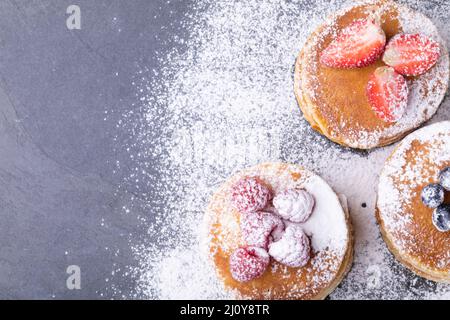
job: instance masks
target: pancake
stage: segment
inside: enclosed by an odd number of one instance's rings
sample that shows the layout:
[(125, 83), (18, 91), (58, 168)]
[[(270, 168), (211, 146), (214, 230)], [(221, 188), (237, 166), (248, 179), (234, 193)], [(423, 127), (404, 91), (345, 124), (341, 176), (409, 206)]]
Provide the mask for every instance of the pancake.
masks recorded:
[[(215, 193), (212, 197), (207, 211), (205, 215), (205, 224), (207, 233), (208, 253), (220, 279), (231, 296), (237, 299), (323, 299), (336, 288), (350, 268), (353, 257), (353, 239), (351, 225), (347, 210), (343, 208), (338, 197), (325, 181), (316, 175), (298, 165), (279, 163), (265, 163), (244, 170), (229, 178)], [(229, 257), (234, 250), (245, 244), (242, 239), (240, 224), (240, 213), (231, 205), (230, 194), (232, 185), (239, 179), (251, 176), (257, 176), (269, 186), (275, 194), (290, 188), (303, 188), (315, 197), (315, 205), (310, 218), (301, 225), (311, 241), (311, 257), (306, 266), (299, 268), (291, 268), (279, 263), (272, 259), (265, 273), (259, 278), (246, 282), (239, 282), (233, 279), (229, 265)]]
[[(446, 93), (449, 76), (449, 61), (447, 49), (435, 26), (427, 17), (411, 9), (390, 1), (379, 0), (374, 2), (359, 4), (341, 11), (331, 17), (310, 36), (296, 60), (294, 82), (294, 89), (297, 100), (305, 118), (313, 128), (333, 141), (344, 146), (361, 149), (369, 149), (390, 144), (397, 141), (432, 117), (436, 112)], [(343, 28), (358, 19), (367, 17), (375, 12), (380, 16), (382, 27), (388, 39), (399, 33), (420, 33), (430, 37), (439, 43), (441, 48), (441, 55), (435, 66), (421, 76), (407, 78), (409, 93), (407, 108), (402, 118), (394, 123), (385, 122), (376, 116), (369, 103), (366, 94), (366, 87), (369, 77), (376, 68), (385, 65), (380, 59), (373, 64), (363, 68), (349, 69), (337, 69), (326, 67), (319, 62), (320, 54)]]
[[(421, 191), (428, 184), (438, 182), (439, 172), (450, 165), (450, 121), (445, 121), (425, 127), (406, 137), (395, 149), (386, 162), (381, 174), (378, 189), (376, 212), (382, 235), (389, 248), (396, 258), (415, 273), (425, 278), (439, 282), (450, 283), (450, 232), (439, 232), (432, 222), (432, 209), (424, 205), (421, 200)], [(450, 203), (450, 198), (447, 193), (446, 203)]]

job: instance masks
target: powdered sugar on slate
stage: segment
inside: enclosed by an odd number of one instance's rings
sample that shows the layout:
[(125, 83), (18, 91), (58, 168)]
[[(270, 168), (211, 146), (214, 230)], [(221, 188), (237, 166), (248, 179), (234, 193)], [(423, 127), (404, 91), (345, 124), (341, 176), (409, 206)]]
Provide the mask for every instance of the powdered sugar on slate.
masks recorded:
[[(354, 152), (337, 146), (313, 131), (302, 117), (295, 100), (292, 88), (292, 67), (295, 59), (307, 37), (327, 16), (346, 5), (340, 1), (321, 0), (317, 1), (222, 1), (202, 0), (192, 7), (183, 24), (189, 35), (186, 39), (174, 39), (187, 48), (182, 52), (174, 51), (160, 57), (162, 67), (156, 81), (147, 81), (154, 71), (144, 69), (139, 72), (135, 90), (141, 100), (140, 111), (125, 115), (119, 127), (129, 133), (128, 147), (135, 166), (124, 185), (134, 185), (136, 180), (147, 183), (146, 189), (136, 183), (136, 194), (148, 202), (148, 216), (141, 218), (149, 230), (140, 243), (132, 243), (140, 267), (131, 270), (138, 283), (134, 297), (143, 298), (222, 298), (227, 297), (217, 282), (215, 273), (205, 261), (199, 248), (198, 227), (210, 195), (235, 170), (264, 161), (277, 160), (299, 163), (323, 176), (336, 191), (347, 196), (355, 229), (356, 253), (354, 266), (340, 287), (330, 297), (339, 299), (360, 298), (421, 298), (444, 297), (450, 288), (417, 278), (393, 260), (380, 237), (374, 218), (377, 177), (392, 146), (367, 153)], [(450, 5), (424, 6), (425, 1), (412, 1), (406, 2), (431, 17), (448, 43), (450, 36), (448, 29)], [(433, 121), (450, 117), (448, 100), (440, 109)]]

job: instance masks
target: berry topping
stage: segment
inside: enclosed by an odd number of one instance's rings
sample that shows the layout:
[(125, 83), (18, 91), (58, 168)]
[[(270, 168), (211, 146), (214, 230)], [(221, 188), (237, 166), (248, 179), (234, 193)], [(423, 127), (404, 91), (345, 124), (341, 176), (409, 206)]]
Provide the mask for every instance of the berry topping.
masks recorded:
[(419, 34), (400, 34), (393, 37), (388, 43), (382, 59), (388, 65), (394, 68), (400, 74), (408, 76), (417, 76), (422, 74), (429, 70), (437, 61), (440, 55), (440, 47), (438, 43), (423, 35)]
[(439, 176), (439, 180), (440, 184), (445, 190), (450, 191), (450, 167), (447, 167), (440, 172)]
[(374, 72), (369, 79), (366, 90), (368, 99), (371, 106), (377, 116), (386, 122), (396, 122), (402, 117), (406, 109), (407, 105), (408, 89), (406, 80), (391, 67), (379, 67)]
[(443, 204), (436, 208), (433, 213), (432, 218), (433, 223), (436, 228), (441, 232), (445, 232), (450, 231), (450, 205), (448, 204)]
[(241, 179), (234, 184), (231, 191), (232, 195), (232, 200), (234, 205), (236, 209), (243, 213), (258, 211), (264, 209), (271, 198), (272, 197), (270, 189), (260, 180), (254, 177), (248, 177)]
[(244, 282), (252, 280), (259, 277), (264, 273), (268, 266), (270, 261), (270, 258), (266, 250), (261, 248), (255, 247), (240, 247), (231, 254), (230, 259), (230, 270), (233, 278), (240, 282)]
[(284, 230), (284, 223), (280, 218), (271, 213), (265, 212), (252, 212), (241, 215), (241, 230), (243, 238), (247, 245), (259, 247), (267, 249), (269, 243), (280, 238), (281, 234)]
[(384, 32), (379, 24), (373, 20), (367, 19), (360, 19), (355, 21), (347, 27), (342, 30), (336, 39), (332, 41), (322, 53), (320, 59), (321, 63), (329, 67), (338, 68), (354, 68), (367, 66), (375, 62), (382, 55), (386, 41), (386, 37)]
[(430, 184), (423, 188), (421, 195), (422, 201), (426, 206), (427, 206), (431, 208), (436, 208), (443, 203), (444, 199), (444, 189), (441, 185), (437, 184)]
[(293, 222), (302, 223), (306, 221), (310, 216), (312, 212), (314, 205), (314, 199), (312, 195), (305, 190), (289, 189), (275, 196), (273, 200), (273, 204), (277, 211), (280, 216), (285, 219)]
[(269, 244), (269, 255), (273, 257), (277, 261), (289, 267), (302, 267), (306, 265), (310, 258), (310, 240), (299, 225), (291, 224), (287, 226), (287, 227), (281, 239), (273, 243)]

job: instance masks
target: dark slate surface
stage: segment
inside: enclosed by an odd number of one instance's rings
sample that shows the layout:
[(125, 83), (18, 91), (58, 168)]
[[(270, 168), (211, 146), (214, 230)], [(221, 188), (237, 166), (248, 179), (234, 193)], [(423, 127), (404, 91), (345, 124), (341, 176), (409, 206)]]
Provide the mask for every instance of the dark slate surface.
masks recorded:
[[(82, 30), (67, 30), (66, 25), (66, 9), (73, 1), (0, 1), (0, 242), (0, 298), (106, 298), (117, 297), (117, 292), (109, 290), (112, 270), (121, 269), (134, 263), (129, 247), (130, 235), (140, 234), (139, 225), (134, 215), (123, 213), (122, 207), (129, 203), (129, 195), (125, 192), (116, 193), (118, 185), (128, 173), (126, 152), (114, 147), (121, 144), (120, 137), (115, 141), (116, 123), (122, 113), (128, 110), (136, 98), (131, 82), (140, 65), (158, 69), (154, 51), (163, 52), (171, 48), (170, 35), (181, 31), (177, 17), (184, 15), (190, 1), (130, 0), (77, 0), (82, 12)], [(82, 275), (81, 290), (67, 290), (66, 285), (66, 267), (72, 264), (80, 265)], [(127, 294), (134, 284), (128, 278), (115, 276), (113, 284)], [(115, 160), (121, 160), (124, 169), (114, 174)], [(106, 109), (109, 116), (104, 120)]]

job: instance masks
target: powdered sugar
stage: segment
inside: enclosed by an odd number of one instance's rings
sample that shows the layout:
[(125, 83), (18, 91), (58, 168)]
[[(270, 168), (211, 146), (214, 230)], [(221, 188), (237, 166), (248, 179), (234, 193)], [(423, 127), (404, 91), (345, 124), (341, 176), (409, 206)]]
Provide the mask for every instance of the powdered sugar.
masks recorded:
[[(127, 114), (119, 125), (121, 130), (129, 130), (130, 157), (136, 162), (124, 186), (137, 186), (136, 179), (141, 182), (135, 192), (137, 197), (147, 201), (148, 215), (141, 218), (148, 229), (141, 242), (132, 244), (140, 266), (131, 270), (138, 283), (135, 292), (122, 294), (140, 298), (223, 298), (227, 297), (199, 247), (198, 227), (211, 194), (227, 177), (238, 169), (264, 161), (277, 160), (299, 163), (319, 174), (338, 192), (347, 196), (355, 231), (356, 256), (353, 268), (340, 287), (330, 297), (339, 299), (362, 298), (444, 298), (449, 289), (414, 276), (393, 260), (380, 237), (374, 214), (377, 177), (392, 147), (375, 150), (369, 153), (351, 151), (333, 144), (312, 130), (299, 111), (292, 92), (292, 65), (306, 38), (327, 16), (354, 1), (289, 1), (275, 0), (264, 2), (255, 0), (230, 2), (202, 0), (193, 7), (183, 23), (189, 37), (176, 40), (186, 46), (186, 51), (174, 51), (160, 57), (162, 66), (157, 81), (147, 81), (154, 71), (142, 68), (137, 75), (136, 86), (137, 97), (141, 100), (133, 114)], [(450, 38), (448, 31), (449, 5), (424, 6), (425, 1), (412, 1), (407, 2), (431, 17), (447, 42)], [(447, 101), (440, 109), (434, 120), (449, 118)], [(317, 243), (313, 235), (312, 246), (325, 246), (329, 240)], [(328, 228), (328, 224), (319, 222), (308, 233), (319, 227)], [(319, 203), (313, 184), (309, 190)], [(360, 138), (368, 139), (363, 131)], [(426, 87), (415, 90), (432, 90)]]
[(317, 250), (322, 250), (326, 248), (330, 248), (343, 254), (346, 247), (346, 241), (348, 238), (345, 217), (342, 210), (340, 202), (338, 198), (333, 191), (321, 178), (314, 176), (308, 180), (304, 187), (308, 192), (312, 194), (315, 200), (315, 206), (313, 212), (309, 218), (302, 226), (306, 234), (311, 237), (312, 245)]
[(263, 182), (258, 181), (258, 179), (254, 177), (245, 177), (234, 184), (231, 191), (231, 200), (233, 203), (234, 207), (242, 213), (253, 212), (261, 210), (265, 208), (268, 202), (272, 197), (271, 192)]
[(285, 219), (294, 222), (305, 222), (310, 216), (313, 210), (314, 204), (314, 198), (308, 192), (304, 190), (288, 189), (279, 194), (275, 196), (273, 200), (273, 204), (278, 214)]

